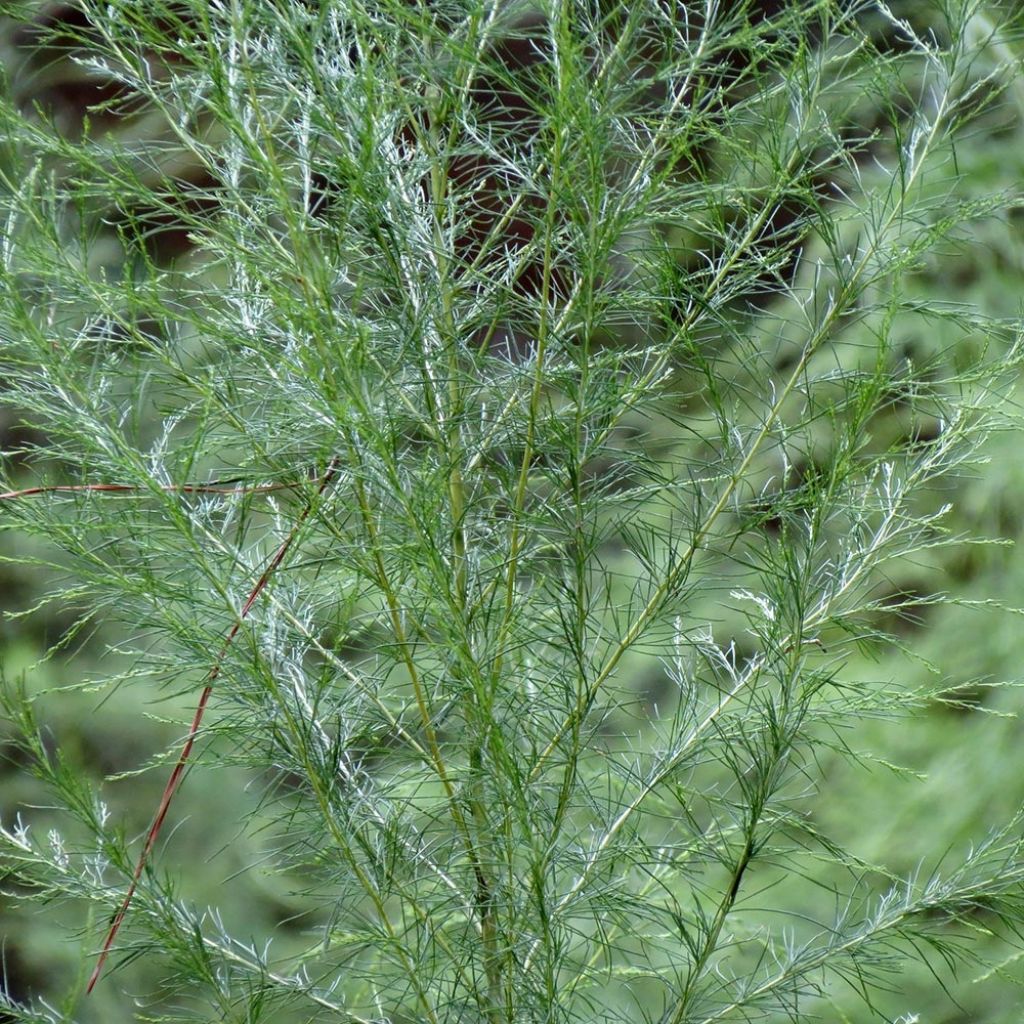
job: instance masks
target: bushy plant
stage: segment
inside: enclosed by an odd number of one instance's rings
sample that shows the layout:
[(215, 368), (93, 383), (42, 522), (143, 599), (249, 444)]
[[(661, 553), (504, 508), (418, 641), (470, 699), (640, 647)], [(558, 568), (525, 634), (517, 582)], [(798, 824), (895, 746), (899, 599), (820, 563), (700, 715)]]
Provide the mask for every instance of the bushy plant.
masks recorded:
[[(1, 399), (40, 434), (7, 455), (1, 525), (53, 583), (45, 599), (74, 612), (53, 657), (97, 625), (112, 654), (76, 686), (203, 695), (149, 836), (131, 843), (81, 765), (49, 743), (29, 677), (8, 679), (7, 702), (22, 755), (50, 788), (60, 816), (46, 839), (28, 809), (2, 830), (8, 886), (27, 898), (95, 908), (82, 956), (102, 946), (109, 916), (127, 910), (112, 962), (160, 957), (167, 993), (148, 1011), (174, 1019), (400, 1021), (793, 1020), (827, 1013), (838, 987), (851, 986), (870, 1007), (912, 957), (939, 972), (974, 955), (978, 933), (1012, 944), (1021, 922), (1024, 867), (1017, 819), (904, 879), (839, 844), (816, 823), (833, 754), (856, 758), (850, 731), (860, 719), (906, 715), (968, 680), (940, 678), (930, 689), (849, 675), (849, 651), (898, 642), (885, 623), (945, 598), (885, 590), (891, 567), (962, 543), (941, 495), (1007, 417), (1000, 402), (1017, 368), (1016, 325), (975, 308), (917, 301), (907, 283), (961, 229), (1000, 214), (1010, 197), (959, 192), (957, 145), (1015, 82), (1011, 36), (982, 3), (948, 3), (906, 18), (879, 1), (705, 4), (418, 2), (82, 2), (80, 26), (53, 41), (108, 90), (77, 138), (12, 95), (5, 106)], [(286, 886), (301, 938), (241, 935), (174, 885), (177, 864), (151, 854), (191, 759), (245, 766), (265, 798), (241, 815)], [(59, 1009), (8, 999), (11, 1020), (69, 1020), (88, 970)], [(953, 338), (910, 360), (901, 341), (911, 329)], [(146, 132), (108, 132), (111, 111)]]

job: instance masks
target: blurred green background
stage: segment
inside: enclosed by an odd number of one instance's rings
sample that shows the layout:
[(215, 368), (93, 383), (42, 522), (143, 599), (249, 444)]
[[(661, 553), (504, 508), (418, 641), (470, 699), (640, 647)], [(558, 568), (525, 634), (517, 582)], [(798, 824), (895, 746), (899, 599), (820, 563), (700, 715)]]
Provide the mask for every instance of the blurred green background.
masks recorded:
[[(942, 679), (957, 690), (961, 705), (935, 703), (906, 721), (859, 723), (842, 738), (864, 759), (821, 764), (829, 780), (828, 797), (815, 805), (819, 825), (862, 858), (902, 874), (927, 873), (1021, 809), (1024, 799), (1024, 759), (1021, 718), (1024, 642), (1024, 554), (1015, 542), (1023, 531), (1024, 463), (1020, 436), (1010, 432), (992, 438), (973, 474), (922, 500), (955, 503), (951, 529), (1006, 544), (956, 546), (928, 563), (892, 564), (887, 584), (890, 601), (950, 591), (961, 603), (879, 614), (878, 626), (902, 641), (885, 649), (851, 651), (847, 677), (877, 679), (907, 690)], [(47, 603), (30, 615), (53, 583), (41, 570), (0, 561), (0, 661), (7, 679), (23, 676), (30, 693), (46, 693), (37, 711), (47, 735), (83, 773), (103, 786), (111, 814), (130, 836), (145, 831), (164, 785), (166, 768), (142, 771), (181, 737), (194, 700), (187, 696), (158, 702), (137, 683), (97, 696), (77, 684), (119, 672), (116, 640), (100, 622), (71, 636), (78, 611)], [(228, 926), (259, 943), (272, 931), (283, 952), (291, 935), (300, 942), (305, 925), (282, 880), (260, 867), (272, 851), (260, 847), (260, 830), (240, 825), (265, 798), (264, 785), (221, 761), (214, 741), (190, 775), (176, 810), (184, 819), (165, 834), (156, 853), (163, 867), (180, 875), (180, 893), (199, 906), (216, 905)], [(26, 111), (37, 104), (72, 139), (88, 115), (106, 130), (142, 140), (161, 137), (161, 125), (143, 114), (126, 116), (96, 107), (117, 97), (123, 110), (130, 97), (69, 61), (60, 28), (88, 29), (75, 5), (32, 2), (0, 21), (0, 58), (11, 97)], [(1008, 208), (1004, 214), (970, 226), (917, 269), (906, 290), (925, 302), (960, 303), (994, 317), (1020, 317), (1024, 270), (1024, 209)], [(6, 898), (0, 913), (5, 984), (15, 999), (43, 996), (56, 1004), (92, 966), (85, 953), (102, 932), (102, 923), (85, 919), (82, 906), (31, 907)], [(1017, 1022), (1024, 1018), (1024, 963), (1011, 959), (981, 985), (982, 967), (948, 980), (949, 994), (924, 967), (911, 965), (876, 1002), (880, 1015), (932, 1022)], [(1024, 86), (1019, 80), (956, 151), (962, 193), (1018, 192), (1024, 177)], [(21, 807), (45, 808), (48, 797), (30, 775), (1, 723), (0, 817), (9, 826)], [(922, 363), (938, 357), (956, 359), (958, 347), (983, 348), (988, 339), (919, 319), (902, 340), (905, 358)], [(32, 461), (31, 448), (47, 443), (16, 411), (0, 412), (0, 442), (9, 472)], [(129, 975), (119, 975), (75, 1015), (82, 1020), (119, 1020), (124, 1007), (117, 990)], [(190, 258), (188, 238), (167, 221), (153, 240), (153, 256), (162, 263)], [(865, 1021), (877, 1018), (854, 995), (839, 988), (823, 1019)], [(130, 988), (149, 993), (159, 977), (158, 964), (133, 967)], [(8, 531), (0, 543), (0, 560), (31, 543)], [(637, 690), (650, 686), (638, 661)], [(45, 827), (45, 812), (34, 811), (35, 828)], [(906, 4), (901, 13), (918, 17), (915, 4)], [(772, 1), (754, 5), (770, 16)], [(979, 945), (987, 941), (979, 921)]]

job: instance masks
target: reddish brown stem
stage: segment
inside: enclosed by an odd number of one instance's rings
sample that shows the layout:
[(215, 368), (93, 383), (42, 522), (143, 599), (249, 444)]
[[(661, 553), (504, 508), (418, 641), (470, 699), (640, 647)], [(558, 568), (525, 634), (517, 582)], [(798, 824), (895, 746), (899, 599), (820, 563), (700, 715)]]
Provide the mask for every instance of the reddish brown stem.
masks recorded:
[[(50, 493), (87, 493), (91, 492), (140, 493), (144, 490), (140, 485), (107, 483), (109, 484), (62, 485), (43, 485), (0, 493), (0, 500), (8, 500)], [(183, 493), (249, 494), (270, 492), (291, 487), (294, 484), (276, 484), (247, 487), (230, 487), (215, 483), (204, 485), (193, 484), (175, 485), (162, 485), (158, 489), (166, 492)]]
[[(313, 508), (314, 502), (309, 502), (253, 587), (238, 617), (225, 637), (219, 653), (210, 670), (185, 741), (165, 788), (127, 891), (111, 924), (86, 989), (87, 994), (91, 992), (99, 978), (120, 927), (127, 913), (138, 884), (166, 817), (173, 797), (183, 777), (207, 705), (224, 658), (243, 622), (272, 575), (281, 563), (303, 524)], [(323, 494), (338, 470), (339, 461), (336, 456), (329, 464), (321, 480), (317, 493), (318, 497)], [(131, 490), (127, 485), (92, 485), (91, 490)], [(22, 495), (57, 488), (36, 488), (26, 492), (16, 492)], [(206, 490), (210, 489), (180, 487), (167, 489), (190, 490)], [(14, 496), (7, 493), (0, 498)]]

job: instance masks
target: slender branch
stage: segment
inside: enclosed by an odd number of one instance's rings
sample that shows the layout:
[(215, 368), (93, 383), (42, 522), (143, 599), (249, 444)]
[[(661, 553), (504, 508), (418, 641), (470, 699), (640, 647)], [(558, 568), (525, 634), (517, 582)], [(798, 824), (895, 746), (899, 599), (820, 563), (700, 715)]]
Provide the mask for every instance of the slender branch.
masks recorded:
[[(141, 485), (108, 483), (104, 484), (63, 485), (41, 485), (0, 493), (0, 500), (11, 500), (51, 493), (125, 493), (144, 494), (147, 490)], [(295, 483), (287, 483), (238, 487), (226, 486), (238, 482), (237, 478), (204, 485), (196, 484), (183, 484), (159, 485), (157, 489), (163, 492), (191, 494), (249, 494), (268, 493), (293, 488)]]
[[(192, 722), (179, 756), (166, 785), (127, 891), (112, 921), (86, 989), (86, 993), (91, 993), (100, 976), (113, 944), (131, 903), (138, 884), (161, 830), (176, 791), (184, 775), (214, 684), (220, 673), (223, 660), (243, 621), (281, 563), (313, 508), (315, 502), (309, 502), (253, 587), (236, 620), (228, 632), (207, 677), (207, 682), (200, 696)], [(340, 464), (337, 456), (331, 460), (321, 480), (316, 496), (321, 496), (337, 473)], [(116, 485), (93, 485), (96, 490), (122, 489)]]

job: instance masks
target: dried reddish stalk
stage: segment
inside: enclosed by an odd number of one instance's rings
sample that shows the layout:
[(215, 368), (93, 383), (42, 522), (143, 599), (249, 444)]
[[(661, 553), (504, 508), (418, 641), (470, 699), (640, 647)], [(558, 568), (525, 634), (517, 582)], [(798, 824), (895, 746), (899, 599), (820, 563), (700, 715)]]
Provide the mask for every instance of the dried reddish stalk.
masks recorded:
[[(86, 990), (89, 994), (98, 980), (162, 827), (174, 795), (184, 774), (207, 705), (226, 653), (246, 617), (273, 574), (279, 566), (313, 507), (314, 502), (309, 502), (253, 587), (238, 617), (225, 637), (219, 653), (210, 670), (183, 747), (166, 785), (126, 894), (110, 926)], [(107, 484), (73, 486), (61, 485), (35, 487), (0, 494), (0, 500), (22, 497), (52, 492), (131, 492), (140, 490), (136, 485)], [(226, 488), (215, 485), (168, 485), (161, 490), (188, 493), (238, 493), (246, 488)], [(338, 471), (339, 461), (336, 456), (329, 464), (320, 482), (316, 497), (323, 494)], [(271, 485), (248, 489), (249, 493), (279, 489), (288, 485)]]
[[(8, 500), (48, 493), (104, 492), (109, 493), (139, 493), (142, 489), (139, 485), (129, 484), (86, 484), (84, 485), (41, 485), (28, 488), (0, 493), (0, 500)], [(165, 492), (184, 493), (214, 493), (218, 494), (263, 493), (289, 488), (293, 484), (276, 484), (251, 487), (232, 487), (224, 485), (234, 481), (224, 481), (219, 484), (195, 485), (191, 484), (179, 485), (161, 485), (158, 489)]]

